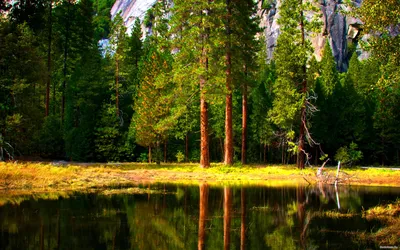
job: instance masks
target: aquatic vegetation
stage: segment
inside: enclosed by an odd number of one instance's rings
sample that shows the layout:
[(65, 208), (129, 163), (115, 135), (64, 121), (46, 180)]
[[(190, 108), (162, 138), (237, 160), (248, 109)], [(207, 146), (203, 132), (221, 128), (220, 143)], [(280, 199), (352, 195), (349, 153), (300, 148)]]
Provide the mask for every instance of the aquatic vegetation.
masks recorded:
[(364, 237), (379, 243), (381, 245), (392, 246), (396, 246), (400, 244), (400, 199), (397, 199), (396, 202), (383, 205), (379, 205), (369, 209), (363, 212), (363, 217), (370, 221), (374, 220), (378, 220), (383, 223), (383, 227), (376, 231), (368, 234)]

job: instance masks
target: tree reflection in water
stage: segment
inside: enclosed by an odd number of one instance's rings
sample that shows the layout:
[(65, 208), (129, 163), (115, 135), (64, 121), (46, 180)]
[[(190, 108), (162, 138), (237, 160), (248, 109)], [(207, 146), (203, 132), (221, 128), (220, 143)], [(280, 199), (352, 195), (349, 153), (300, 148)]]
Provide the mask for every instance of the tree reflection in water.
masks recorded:
[(379, 245), (374, 239), (360, 240), (363, 232), (375, 233), (387, 225), (377, 219), (368, 219), (362, 216), (362, 212), (383, 203), (395, 202), (400, 193), (400, 189), (378, 188), (348, 188), (340, 187), (336, 191), (333, 186), (299, 187), (215, 187), (202, 182), (199, 186), (146, 185), (141, 194), (133, 194), (128, 191), (109, 195), (98, 193), (71, 193), (67, 195), (48, 194), (28, 196), (12, 196), (0, 193), (0, 249), (197, 249), (308, 249), (315, 248), (326, 249), (353, 248), (374, 248)]
[(201, 183), (199, 189), (200, 194), (199, 209), (199, 220), (198, 241), (198, 249), (201, 250), (205, 249), (205, 238), (206, 234), (205, 232), (207, 215), (208, 203), (208, 196), (209, 188), (207, 183)]

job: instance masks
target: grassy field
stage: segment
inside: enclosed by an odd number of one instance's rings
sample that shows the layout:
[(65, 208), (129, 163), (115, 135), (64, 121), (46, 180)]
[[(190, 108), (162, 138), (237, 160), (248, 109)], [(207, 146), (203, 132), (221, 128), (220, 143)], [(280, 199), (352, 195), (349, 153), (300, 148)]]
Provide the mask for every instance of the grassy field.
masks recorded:
[[(310, 167), (299, 171), (295, 166), (267, 165), (244, 165), (225, 166), (221, 164), (213, 164), (209, 169), (202, 169), (196, 164), (140, 164), (136, 163), (94, 164), (83, 163), (63, 164), (56, 165), (48, 163), (20, 162), (16, 163), (3, 161), (0, 165), (0, 189), (7, 190), (23, 189), (27, 190), (34, 189), (57, 190), (80, 190), (90, 188), (107, 188), (131, 186), (139, 183), (152, 182), (185, 183), (195, 184), (206, 181), (211, 184), (238, 184), (281, 185), (305, 185), (317, 183), (316, 173), (317, 169)], [(342, 170), (341, 175), (343, 179), (342, 185), (400, 186), (400, 171), (388, 169), (367, 169), (354, 168)], [(334, 178), (336, 172), (336, 168), (327, 168), (324, 173)]]

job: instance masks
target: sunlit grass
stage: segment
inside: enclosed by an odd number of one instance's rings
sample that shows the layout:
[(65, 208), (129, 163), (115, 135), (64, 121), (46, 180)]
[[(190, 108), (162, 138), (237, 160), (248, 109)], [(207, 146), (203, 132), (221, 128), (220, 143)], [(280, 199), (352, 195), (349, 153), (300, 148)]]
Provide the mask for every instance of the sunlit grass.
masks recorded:
[(359, 216), (359, 214), (351, 212), (349, 212), (345, 213), (334, 210), (326, 210), (328, 211), (324, 211), (314, 212), (313, 216), (318, 217), (325, 218), (338, 219), (347, 218), (351, 218), (357, 216)]
[[(316, 175), (317, 168), (309, 167), (303, 170), (297, 169), (295, 165), (242, 165), (237, 163), (232, 166), (227, 166), (221, 163), (212, 163), (210, 168), (200, 168), (197, 163), (163, 163), (159, 165), (146, 163), (123, 163), (93, 164), (87, 163), (67, 164), (58, 166), (47, 163), (36, 163), (28, 162), (8, 163), (0, 162), (0, 189), (6, 190), (23, 189), (32, 189), (80, 190), (90, 188), (118, 188), (125, 187), (142, 182), (156, 182), (197, 185), (205, 181), (211, 185), (237, 185), (292, 186), (313, 184), (317, 182)], [(341, 171), (352, 177), (350, 184), (355, 185), (384, 186), (400, 186), (400, 171), (381, 169), (367, 169), (353, 168), (349, 169), (343, 168)], [(336, 168), (326, 168), (325, 172), (332, 175), (336, 174)]]
[(397, 199), (396, 202), (383, 205), (379, 205), (369, 209), (363, 212), (363, 217), (369, 220), (378, 220), (382, 222), (386, 225), (380, 229), (374, 233), (368, 234), (369, 238), (377, 242), (381, 245), (400, 245), (400, 199)]

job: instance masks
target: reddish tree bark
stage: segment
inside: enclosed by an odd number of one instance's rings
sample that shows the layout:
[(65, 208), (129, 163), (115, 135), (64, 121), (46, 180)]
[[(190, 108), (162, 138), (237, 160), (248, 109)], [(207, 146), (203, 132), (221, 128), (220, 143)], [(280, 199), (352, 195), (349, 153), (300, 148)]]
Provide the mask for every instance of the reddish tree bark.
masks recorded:
[(229, 250), (230, 248), (230, 238), (231, 220), (232, 198), (232, 190), (229, 188), (225, 187), (224, 190), (224, 250)]
[(227, 36), (226, 49), (226, 88), (227, 92), (226, 97), (225, 122), (225, 138), (224, 163), (227, 165), (233, 165), (233, 140), (232, 117), (232, 74), (231, 69), (232, 71), (231, 57), (230, 26), (231, 9), (230, 8), (230, 0), (226, 0), (227, 10), (227, 17), (226, 32)]
[(209, 189), (208, 184), (204, 183), (202, 183), (199, 188), (200, 193), (199, 216), (199, 222), (198, 243), (198, 249), (201, 250), (205, 249), (205, 238), (206, 236), (205, 231), (207, 214), (208, 204), (208, 193)]
[(246, 210), (245, 195), (245, 191), (242, 187), (241, 189), (241, 225), (240, 244), (240, 250), (245, 250), (246, 232)]
[(201, 149), (200, 162), (200, 166), (203, 168), (207, 168), (210, 166), (209, 151), (209, 147), (208, 126), (208, 105), (204, 97), (204, 94), (201, 94), (200, 109), (201, 114), (200, 115), (200, 122), (201, 142)]
[(247, 84), (245, 81), (243, 86), (242, 101), (242, 143), (241, 156), (241, 160), (242, 164), (246, 164), (246, 158), (247, 138)]
[[(200, 98), (200, 139), (201, 143), (200, 148), (200, 167), (204, 168), (208, 168), (210, 165), (209, 148), (209, 144), (208, 121), (208, 104), (206, 100), (205, 93), (205, 89), (206, 79), (203, 74), (200, 78), (200, 93), (201, 91)], [(208, 68), (207, 50), (203, 45), (202, 51), (202, 55), (200, 59), (200, 65), (204, 66), (206, 72)], [(203, 35), (206, 37), (208, 35)]]

